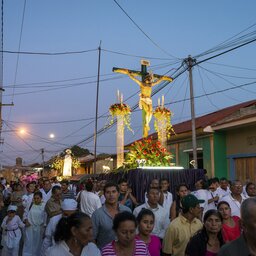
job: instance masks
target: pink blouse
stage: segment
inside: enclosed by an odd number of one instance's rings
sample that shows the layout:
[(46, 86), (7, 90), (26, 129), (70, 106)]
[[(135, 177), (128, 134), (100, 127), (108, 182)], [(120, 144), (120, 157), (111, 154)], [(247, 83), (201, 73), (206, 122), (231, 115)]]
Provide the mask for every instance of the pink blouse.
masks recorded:
[[(161, 248), (161, 242), (159, 238), (160, 237), (158, 237), (154, 235), (150, 235), (150, 242), (147, 244), (146, 244), (148, 248), (149, 252), (151, 256), (160, 256)], [(141, 239), (139, 235), (138, 236), (137, 234), (136, 239), (142, 240)]]
[[(143, 241), (135, 239), (135, 246), (133, 254), (133, 256), (150, 256), (146, 245)], [(112, 242), (108, 244), (104, 247), (102, 248), (101, 255), (104, 256), (116, 256), (115, 245), (115, 241), (112, 241)]]

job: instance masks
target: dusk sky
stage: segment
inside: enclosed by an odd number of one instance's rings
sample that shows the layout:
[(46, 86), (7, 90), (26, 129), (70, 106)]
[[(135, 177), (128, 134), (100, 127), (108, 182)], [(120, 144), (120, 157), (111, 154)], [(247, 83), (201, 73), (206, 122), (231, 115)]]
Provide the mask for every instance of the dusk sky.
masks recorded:
[[(119, 67), (140, 70), (140, 59), (148, 59), (152, 65), (148, 69), (160, 75), (176, 76), (184, 67), (183, 62), (190, 54), (200, 64), (193, 67), (193, 75), (196, 116), (200, 116), (220, 109), (256, 98), (256, 64), (255, 59), (256, 47), (255, 43), (256, 35), (255, 1), (214, 1), (128, 0), (95, 0), (91, 1), (81, 0), (3, 0), (3, 86), (4, 90), (2, 100), (3, 104), (15, 103), (13, 107), (2, 106), (3, 129), (1, 137), (5, 140), (0, 149), (0, 165), (15, 165), (15, 157), (22, 157), (25, 165), (42, 161), (41, 148), (45, 150), (45, 160), (69, 147), (77, 144), (94, 152), (93, 132), (94, 134), (99, 45), (101, 40), (101, 58), (99, 92), (98, 131), (109, 123), (109, 106), (116, 102), (117, 89), (123, 93), (125, 102), (132, 107), (139, 101), (139, 86), (126, 76), (112, 72), (112, 67)], [(174, 113), (172, 120), (173, 124), (190, 119), (189, 86), (188, 72), (186, 71), (153, 96), (153, 105), (157, 106), (157, 99), (164, 94), (166, 106)], [(116, 153), (115, 138), (116, 125), (98, 136), (97, 153)], [(125, 145), (142, 137), (141, 120), (141, 112), (137, 109), (131, 116), (131, 124), (135, 134), (125, 130)], [(219, 56), (217, 55), (234, 47), (238, 48)], [(27, 131), (22, 135), (17, 132), (21, 128)], [(153, 118), (150, 133), (154, 133)], [(56, 136), (52, 139), (48, 136), (52, 133)], [(153, 88), (159, 88), (163, 83)], [(252, 41), (246, 45), (240, 45)]]

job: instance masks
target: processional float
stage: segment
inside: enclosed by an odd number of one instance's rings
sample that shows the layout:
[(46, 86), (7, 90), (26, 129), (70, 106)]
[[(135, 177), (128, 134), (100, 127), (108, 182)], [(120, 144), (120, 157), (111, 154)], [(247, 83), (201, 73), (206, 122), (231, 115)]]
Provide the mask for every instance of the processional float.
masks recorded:
[[(154, 112), (151, 95), (152, 93), (152, 87), (163, 81), (173, 82), (172, 77), (158, 75), (151, 72), (147, 72), (147, 68), (150, 64), (147, 60), (141, 60), (141, 71), (138, 71), (121, 68), (113, 68), (113, 72), (119, 73), (127, 75), (140, 86), (140, 92), (139, 107), (142, 111), (142, 115), (143, 139), (132, 144), (124, 160), (124, 130), (125, 124), (130, 130), (130, 118), (131, 110), (129, 106), (123, 103), (123, 95), (118, 91), (117, 93), (118, 103), (111, 105), (109, 110), (112, 116), (112, 122), (114, 117), (116, 117), (117, 121), (116, 143), (117, 149), (117, 168), (122, 166), (135, 167), (141, 163), (146, 166), (171, 166), (172, 155), (166, 150), (167, 140), (172, 132), (174, 133), (171, 123), (172, 112), (164, 106), (164, 96), (162, 96), (162, 103), (158, 98), (158, 105)], [(154, 125), (158, 135), (158, 141), (153, 141), (152, 138), (148, 138), (148, 133), (150, 129), (150, 122), (153, 115), (155, 118), (155, 125)], [(141, 80), (140, 80), (136, 77), (141, 77)]]

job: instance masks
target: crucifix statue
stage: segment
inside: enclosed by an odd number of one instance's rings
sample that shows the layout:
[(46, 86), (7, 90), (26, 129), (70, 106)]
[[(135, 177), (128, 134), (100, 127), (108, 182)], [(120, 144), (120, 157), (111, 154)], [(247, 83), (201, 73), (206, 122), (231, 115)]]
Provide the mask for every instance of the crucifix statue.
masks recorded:
[[(151, 94), (152, 92), (152, 87), (165, 80), (166, 81), (172, 82), (173, 80), (171, 77), (154, 74), (150, 72), (147, 72), (147, 66), (151, 65), (150, 64), (149, 61), (143, 60), (141, 60), (141, 71), (136, 71), (127, 69), (119, 68), (113, 68), (113, 72), (121, 73), (127, 75), (140, 86), (140, 90), (141, 90), (139, 95), (140, 97), (139, 106), (141, 110), (142, 108), (143, 126), (143, 136), (144, 138), (148, 136), (148, 131), (150, 130), (150, 126), (149, 125), (152, 117), (153, 111)], [(140, 80), (136, 77), (141, 76), (142, 79)]]

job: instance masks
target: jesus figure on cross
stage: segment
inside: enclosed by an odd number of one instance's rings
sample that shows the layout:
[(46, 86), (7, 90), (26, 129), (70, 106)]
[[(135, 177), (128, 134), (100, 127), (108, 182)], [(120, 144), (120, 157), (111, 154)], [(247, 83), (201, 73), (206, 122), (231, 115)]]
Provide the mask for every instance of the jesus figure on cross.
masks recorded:
[[(171, 82), (173, 79), (167, 76), (165, 76), (155, 75), (151, 73), (143, 72), (145, 69), (142, 64), (142, 72), (135, 71), (127, 69), (119, 68), (114, 68), (113, 71), (116, 72), (128, 75), (128, 76), (140, 86), (141, 91), (139, 95), (140, 96), (139, 105), (140, 109), (144, 110), (145, 116), (144, 120), (145, 119), (143, 127), (143, 137), (147, 137), (148, 135), (148, 131), (150, 130), (150, 126), (149, 125), (153, 114), (152, 97), (151, 99), (152, 87), (154, 86), (161, 82), (161, 81), (166, 80)], [(138, 76), (142, 76), (142, 81), (136, 78)]]

